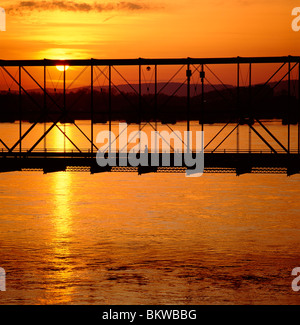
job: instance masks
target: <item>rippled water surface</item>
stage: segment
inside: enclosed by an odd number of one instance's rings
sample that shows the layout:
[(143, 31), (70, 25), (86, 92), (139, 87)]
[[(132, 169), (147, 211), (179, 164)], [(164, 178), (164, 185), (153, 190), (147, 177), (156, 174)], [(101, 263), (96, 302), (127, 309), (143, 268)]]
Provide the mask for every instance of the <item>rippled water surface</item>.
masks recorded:
[(59, 173), (43, 175), (39, 172), (15, 172), (0, 175), (0, 265), (7, 271), (7, 292), (0, 292), (0, 304), (300, 304), (300, 294), (292, 291), (291, 286), (292, 279), (291, 272), (294, 267), (300, 266), (300, 176), (287, 177), (283, 175), (246, 175), (238, 177), (232, 174), (206, 174), (199, 178), (185, 178), (184, 174), (153, 174), (140, 176), (129, 173), (118, 173), (95, 175), (84, 173)]

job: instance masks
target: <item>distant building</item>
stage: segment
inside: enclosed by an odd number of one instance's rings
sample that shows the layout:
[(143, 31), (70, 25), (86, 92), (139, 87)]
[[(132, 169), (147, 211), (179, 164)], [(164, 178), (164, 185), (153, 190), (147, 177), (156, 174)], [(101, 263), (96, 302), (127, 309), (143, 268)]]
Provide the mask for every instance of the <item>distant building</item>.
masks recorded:
[(0, 31), (6, 31), (6, 16), (5, 11), (4, 9), (0, 7)]

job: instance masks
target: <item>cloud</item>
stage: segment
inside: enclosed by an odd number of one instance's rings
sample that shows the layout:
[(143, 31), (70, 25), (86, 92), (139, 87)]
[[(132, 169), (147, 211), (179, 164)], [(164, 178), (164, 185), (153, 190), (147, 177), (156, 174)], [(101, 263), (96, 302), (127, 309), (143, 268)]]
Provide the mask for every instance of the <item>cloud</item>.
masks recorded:
[(51, 11), (56, 10), (78, 12), (89, 12), (94, 11), (98, 12), (119, 11), (135, 11), (148, 10), (153, 8), (148, 5), (141, 2), (128, 2), (124, 1), (118, 2), (96, 3), (98, 2), (91, 3), (83, 2), (79, 3), (74, 1), (57, 1), (53, 0), (51, 1), (20, 1), (15, 5), (8, 7), (7, 10), (8, 13), (16, 14), (20, 14), (30, 11), (44, 11), (49, 10)]

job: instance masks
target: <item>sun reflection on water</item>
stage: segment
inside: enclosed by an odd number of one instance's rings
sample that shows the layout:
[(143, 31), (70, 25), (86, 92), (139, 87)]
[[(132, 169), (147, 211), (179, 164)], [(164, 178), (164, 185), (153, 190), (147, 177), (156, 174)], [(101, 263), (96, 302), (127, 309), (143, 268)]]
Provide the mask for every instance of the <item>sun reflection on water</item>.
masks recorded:
[[(49, 288), (53, 301), (57, 301), (57, 297), (63, 297), (61, 303), (67, 303), (71, 301), (74, 290), (74, 287), (72, 286), (74, 274), (70, 262), (71, 255), (70, 246), (72, 235), (73, 220), (72, 213), (72, 174), (60, 172), (51, 175), (51, 191), (53, 195), (53, 209), (52, 222), (53, 230), (51, 246), (53, 254), (49, 258), (48, 264), (49, 266), (49, 274), (51, 274), (51, 278), (50, 280), (52, 284)], [(49, 297), (47, 297), (47, 303), (49, 303)]]

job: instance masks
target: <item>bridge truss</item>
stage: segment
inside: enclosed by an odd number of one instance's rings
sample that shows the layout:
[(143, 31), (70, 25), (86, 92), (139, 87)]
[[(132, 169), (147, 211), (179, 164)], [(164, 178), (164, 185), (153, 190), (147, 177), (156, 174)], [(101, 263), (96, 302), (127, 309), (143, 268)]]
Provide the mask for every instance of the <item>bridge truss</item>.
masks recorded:
[[(173, 166), (153, 168), (125, 168), (118, 166), (111, 168), (101, 168), (95, 164), (96, 153), (99, 149), (96, 140), (99, 123), (109, 131), (115, 130), (114, 124), (120, 120), (135, 128), (140, 132), (146, 129), (157, 131), (162, 128), (172, 131), (179, 125), (187, 131), (200, 130), (205, 132), (205, 172), (234, 172), (238, 175), (251, 172), (299, 174), (300, 157), (300, 57), (286, 56), (282, 57), (149, 59), (100, 60), (96, 59), (82, 60), (0, 60), (0, 117), (2, 122), (13, 122), (12, 132), (1, 126), (0, 143), (1, 147), (0, 164), (0, 172), (23, 170), (42, 170), (46, 173), (65, 170), (98, 172), (109, 171), (136, 171), (140, 174), (148, 172), (180, 172), (186, 169)], [(53, 148), (49, 139), (54, 130), (63, 137), (63, 147)], [(264, 120), (275, 118), (281, 122), (280, 130), (270, 127)], [(70, 126), (76, 131), (76, 136), (69, 132)], [(82, 127), (81, 118), (87, 121)]]

